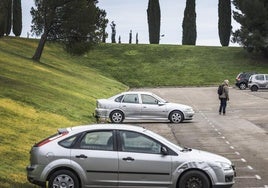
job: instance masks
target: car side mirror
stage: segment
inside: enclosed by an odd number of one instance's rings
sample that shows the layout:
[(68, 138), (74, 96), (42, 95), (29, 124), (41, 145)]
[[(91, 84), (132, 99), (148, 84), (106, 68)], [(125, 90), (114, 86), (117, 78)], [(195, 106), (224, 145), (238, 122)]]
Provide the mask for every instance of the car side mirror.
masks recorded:
[(168, 155), (168, 151), (166, 147), (162, 146), (161, 149), (161, 154), (166, 155)]
[(158, 104), (159, 106), (163, 106), (165, 103), (159, 101)]

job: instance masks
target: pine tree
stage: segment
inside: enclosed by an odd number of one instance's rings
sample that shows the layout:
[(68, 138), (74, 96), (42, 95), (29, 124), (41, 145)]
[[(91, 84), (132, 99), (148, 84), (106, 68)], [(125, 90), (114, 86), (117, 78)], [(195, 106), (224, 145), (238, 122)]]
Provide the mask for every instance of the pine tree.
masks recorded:
[(12, 20), (11, 22), (12, 18), (12, 0), (7, 0), (7, 8), (6, 12), (7, 11), (6, 23), (6, 27), (5, 34), (8, 36), (9, 35), (11, 31), (11, 27), (12, 23), (11, 24)]
[(21, 0), (13, 0), (13, 32), (15, 36), (20, 36), (22, 31), (22, 15), (21, 4)]
[(132, 42), (132, 30), (130, 30), (129, 37), (129, 44), (133, 43)]
[(196, 43), (197, 34), (196, 29), (196, 19), (195, 4), (195, 0), (187, 0), (186, 2), (186, 6), (184, 12), (183, 24), (182, 25), (183, 31), (182, 44), (185, 45), (195, 45)]
[(222, 46), (229, 46), (229, 44), (231, 33), (232, 28), (231, 23), (231, 1), (229, 0), (219, 0), (218, 9), (218, 30), (219, 34), (220, 42)]
[(48, 39), (52, 41), (59, 41), (63, 43), (66, 51), (71, 54), (80, 55), (88, 51), (93, 46), (97, 43), (101, 42), (103, 35), (102, 30), (106, 21), (103, 20), (106, 14), (95, 5), (99, 2), (96, 0), (44, 0), (35, 0), (35, 6), (37, 7), (31, 9), (32, 18), (32, 30), (37, 36), (41, 36), (38, 46), (32, 58), (33, 60), (38, 61), (40, 60), (45, 44)]
[(116, 36), (116, 25), (113, 20), (110, 25), (112, 30), (111, 39), (112, 43), (116, 43), (116, 38), (115, 40)]
[(10, 0), (0, 0), (0, 37), (3, 37), (6, 32), (7, 26), (8, 9), (8, 1)]
[(149, 0), (147, 12), (148, 25), (149, 29), (149, 40), (150, 44), (159, 44), (160, 36), (160, 27), (161, 13), (160, 9), (159, 0)]
[(266, 57), (268, 57), (268, 13), (268, 0), (233, 0), (234, 7), (240, 11), (235, 11), (233, 16), (236, 21), (241, 24), (241, 28), (237, 30), (233, 33), (232, 41), (238, 43), (244, 47), (248, 52), (253, 52), (262, 53)]

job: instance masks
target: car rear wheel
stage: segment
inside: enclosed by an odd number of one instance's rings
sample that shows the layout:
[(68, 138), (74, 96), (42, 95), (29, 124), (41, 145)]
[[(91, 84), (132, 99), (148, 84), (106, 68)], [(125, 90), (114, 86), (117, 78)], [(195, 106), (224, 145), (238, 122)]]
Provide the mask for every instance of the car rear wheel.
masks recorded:
[(51, 188), (79, 188), (79, 182), (77, 176), (72, 172), (68, 170), (60, 170), (55, 172), (54, 172), (49, 179), (49, 182), (48, 187)]
[(111, 111), (110, 118), (111, 122), (114, 123), (122, 123), (124, 119), (124, 116), (122, 112), (120, 111), (113, 111), (112, 113)]
[(182, 176), (178, 185), (179, 188), (211, 188), (211, 185), (209, 180), (207, 176), (202, 172), (194, 170), (186, 172), (183, 176)]
[(255, 85), (254, 84), (251, 88), (251, 91), (257, 91), (258, 89), (259, 88)]
[(239, 87), (241, 90), (245, 90), (247, 87), (246, 83), (241, 83), (240, 82)]
[(184, 116), (183, 116), (182, 112), (178, 111), (174, 111), (172, 112), (171, 112), (169, 117), (170, 121), (170, 122), (175, 123), (179, 123), (183, 121), (184, 120)]

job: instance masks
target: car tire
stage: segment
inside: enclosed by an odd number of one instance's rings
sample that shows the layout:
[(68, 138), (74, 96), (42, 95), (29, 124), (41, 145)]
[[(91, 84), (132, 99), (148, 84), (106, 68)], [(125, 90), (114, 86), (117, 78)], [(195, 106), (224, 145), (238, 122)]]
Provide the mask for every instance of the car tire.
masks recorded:
[(124, 119), (124, 115), (123, 112), (117, 110), (112, 112), (111, 111), (110, 118), (111, 122), (114, 123), (122, 123)]
[(258, 91), (258, 87), (255, 85), (254, 84), (251, 88), (250, 87), (251, 91), (255, 92), (253, 91)]
[(169, 116), (169, 119), (171, 123), (180, 123), (184, 120), (184, 116), (182, 112), (175, 110), (177, 111), (172, 111)]
[(239, 88), (242, 90), (245, 90), (247, 87), (246, 83), (243, 83), (243, 82), (239, 84)]
[(211, 184), (210, 181), (207, 176), (203, 172), (195, 170), (193, 170), (186, 172), (180, 179), (178, 185), (179, 188), (193, 188), (191, 187), (200, 188), (211, 188)]
[(71, 188), (78, 188), (80, 187), (78, 178), (77, 177), (74, 173), (68, 170), (58, 170), (51, 175), (49, 179), (48, 188), (62, 187)]

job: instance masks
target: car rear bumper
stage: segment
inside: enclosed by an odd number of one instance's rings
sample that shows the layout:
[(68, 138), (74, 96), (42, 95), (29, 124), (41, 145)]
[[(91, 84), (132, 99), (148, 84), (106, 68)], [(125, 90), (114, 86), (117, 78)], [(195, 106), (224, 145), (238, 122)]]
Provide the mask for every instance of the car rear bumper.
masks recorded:
[(37, 180), (38, 174), (37, 176), (38, 172), (38, 168), (34, 166), (30, 166), (30, 165), (26, 167), (27, 174), (27, 178), (30, 183), (43, 187), (46, 185), (46, 182), (44, 181)]
[(102, 119), (106, 120), (109, 119), (109, 111), (107, 109), (103, 109), (97, 108), (95, 110), (95, 118), (98, 120)]

